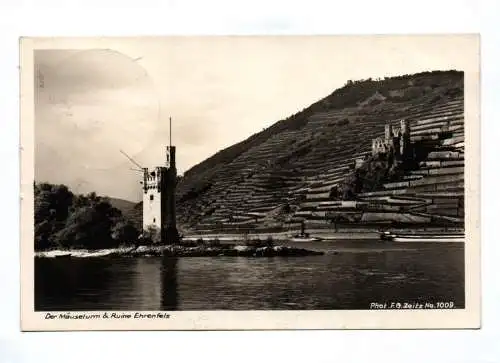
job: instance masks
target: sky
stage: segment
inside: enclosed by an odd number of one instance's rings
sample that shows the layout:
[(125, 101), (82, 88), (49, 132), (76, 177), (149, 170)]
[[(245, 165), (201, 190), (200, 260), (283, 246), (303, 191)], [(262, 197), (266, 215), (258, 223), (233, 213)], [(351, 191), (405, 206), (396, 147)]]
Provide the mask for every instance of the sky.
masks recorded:
[(76, 194), (90, 192), (135, 201), (141, 200), (140, 173), (131, 169), (137, 168), (119, 150), (126, 152), (141, 166), (152, 167), (164, 164), (164, 149), (169, 143), (169, 117), (172, 117), (172, 139), (177, 148), (177, 167), (180, 174), (219, 151), (299, 111), (343, 86), (347, 80), (393, 76), (432, 70), (470, 70), (470, 55), (475, 38), (468, 36), (302, 36), (276, 37), (266, 36), (244, 37), (178, 37), (70, 39), (48, 42), (34, 52), (35, 80), (35, 181), (67, 184)]

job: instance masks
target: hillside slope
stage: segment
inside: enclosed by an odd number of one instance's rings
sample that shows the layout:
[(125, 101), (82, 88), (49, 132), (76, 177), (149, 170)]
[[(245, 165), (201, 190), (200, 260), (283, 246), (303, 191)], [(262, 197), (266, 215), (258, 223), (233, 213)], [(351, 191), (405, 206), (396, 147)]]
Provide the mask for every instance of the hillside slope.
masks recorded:
[(117, 198), (109, 197), (109, 201), (112, 206), (117, 209), (121, 211), (124, 216), (130, 221), (137, 230), (142, 230), (143, 227), (142, 222), (142, 202), (139, 203)]
[[(345, 86), (300, 112), (218, 153), (187, 171), (179, 183), (177, 190), (177, 208), (178, 222), (181, 227), (192, 231), (279, 230), (297, 228), (296, 223), (304, 220), (310, 228), (338, 228), (339, 221), (352, 227), (384, 223), (401, 224), (463, 224), (463, 71), (437, 71), (376, 80), (348, 81)], [(354, 172), (355, 160), (371, 155), (372, 138), (383, 136), (386, 123), (397, 125), (402, 118), (410, 121), (413, 141), (432, 140), (433, 149), (421, 157), (417, 168), (408, 171), (398, 180), (380, 184), (378, 189), (358, 193), (351, 201), (341, 201), (334, 191)]]
[(135, 207), (136, 207), (137, 203), (122, 199), (118, 198), (110, 197), (108, 197), (110, 204), (115, 208), (121, 211), (123, 215), (127, 215), (131, 213)]

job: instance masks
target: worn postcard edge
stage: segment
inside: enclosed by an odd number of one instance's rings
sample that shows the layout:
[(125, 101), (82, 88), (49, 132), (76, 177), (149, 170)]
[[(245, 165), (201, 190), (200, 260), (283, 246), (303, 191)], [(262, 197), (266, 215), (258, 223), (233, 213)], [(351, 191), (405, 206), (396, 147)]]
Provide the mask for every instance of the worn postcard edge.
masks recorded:
[[(21, 174), (20, 197), (20, 233), (21, 331), (109, 330), (271, 330), (294, 329), (451, 329), (480, 328), (480, 297), (481, 293), (480, 274), (480, 66), (480, 36), (475, 34), (449, 35), (469, 37), (470, 49), (464, 49), (463, 56), (467, 58), (467, 66), (464, 70), (465, 150), (465, 227), (466, 233), (465, 248), (465, 309), (437, 310), (372, 310), (278, 311), (257, 310), (249, 311), (171, 311), (168, 318), (120, 319), (46, 319), (46, 312), (34, 312), (34, 193), (33, 189), (34, 173), (34, 58), (33, 53), (35, 49), (76, 49), (111, 48), (125, 38), (20, 38), (20, 170)], [(88, 315), (104, 313), (100, 312), (84, 312)]]

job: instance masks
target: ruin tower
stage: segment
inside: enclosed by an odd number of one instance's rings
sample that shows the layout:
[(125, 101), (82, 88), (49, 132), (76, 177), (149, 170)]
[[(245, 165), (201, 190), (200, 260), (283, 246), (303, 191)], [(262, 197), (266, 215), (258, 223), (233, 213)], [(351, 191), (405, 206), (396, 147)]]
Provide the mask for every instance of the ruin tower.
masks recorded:
[(400, 139), (400, 135), (399, 131), (395, 133), (396, 137), (395, 135), (393, 139), (394, 149), (394, 156), (396, 159), (400, 159), (401, 157), (401, 150)]
[(386, 144), (388, 144), (392, 141), (393, 135), (393, 130), (391, 126), (392, 125), (386, 124), (385, 127), (385, 140)]
[(400, 154), (403, 158), (407, 158), (411, 155), (410, 138), (410, 124), (408, 120), (401, 120), (400, 122), (401, 126), (400, 133)]
[(375, 156), (378, 152), (377, 143), (377, 139), (372, 139), (372, 156)]
[(146, 168), (143, 169), (143, 230), (147, 230), (150, 226), (154, 226), (159, 230), (162, 244), (176, 244), (179, 240), (179, 236), (176, 225), (175, 200), (175, 193), (177, 180), (176, 159), (176, 147), (171, 145), (166, 147), (165, 165), (156, 167), (151, 171)]

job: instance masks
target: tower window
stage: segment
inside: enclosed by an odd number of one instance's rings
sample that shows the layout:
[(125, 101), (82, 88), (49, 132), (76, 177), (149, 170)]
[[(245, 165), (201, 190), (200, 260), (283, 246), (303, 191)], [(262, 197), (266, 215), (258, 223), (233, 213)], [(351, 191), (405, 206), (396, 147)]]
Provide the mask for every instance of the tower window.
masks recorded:
[(153, 196), (151, 193), (150, 198), (151, 201), (154, 200), (154, 194)]
[(153, 218), (153, 223), (157, 222), (156, 221), (156, 218)]

